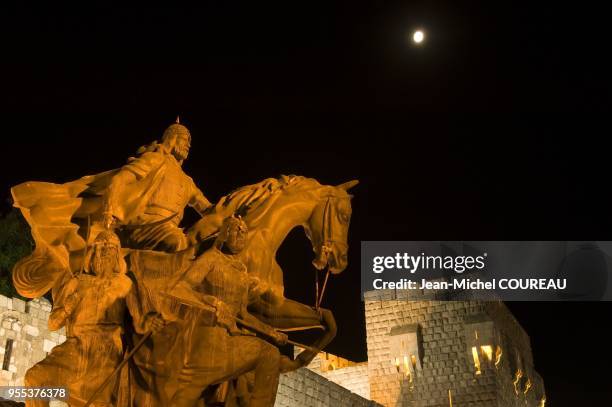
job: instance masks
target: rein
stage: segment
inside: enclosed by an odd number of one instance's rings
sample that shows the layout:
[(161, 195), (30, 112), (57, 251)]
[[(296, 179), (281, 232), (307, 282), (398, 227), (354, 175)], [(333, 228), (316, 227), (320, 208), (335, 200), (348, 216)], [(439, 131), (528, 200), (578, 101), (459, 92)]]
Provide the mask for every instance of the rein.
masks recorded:
[[(331, 244), (333, 242), (331, 230), (331, 202), (332, 197), (330, 195), (325, 203), (325, 208), (323, 211), (322, 233), (323, 237), (323, 242), (321, 246), (321, 251), (329, 252)], [(323, 283), (323, 287), (319, 295), (319, 270), (315, 270), (315, 308), (318, 312), (321, 307), (321, 303), (325, 294), (325, 288), (327, 288), (327, 282), (330, 272), (328, 263), (327, 266), (327, 271), (325, 274), (325, 279)]]

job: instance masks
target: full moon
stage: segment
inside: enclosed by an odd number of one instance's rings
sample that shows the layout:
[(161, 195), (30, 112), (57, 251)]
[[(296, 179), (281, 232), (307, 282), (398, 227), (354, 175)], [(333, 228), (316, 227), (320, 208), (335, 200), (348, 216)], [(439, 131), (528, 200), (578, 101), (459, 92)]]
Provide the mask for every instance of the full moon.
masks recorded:
[(424, 35), (423, 31), (419, 30), (418, 30), (414, 32), (412, 38), (414, 43), (419, 44), (421, 44), (422, 43), (424, 39)]

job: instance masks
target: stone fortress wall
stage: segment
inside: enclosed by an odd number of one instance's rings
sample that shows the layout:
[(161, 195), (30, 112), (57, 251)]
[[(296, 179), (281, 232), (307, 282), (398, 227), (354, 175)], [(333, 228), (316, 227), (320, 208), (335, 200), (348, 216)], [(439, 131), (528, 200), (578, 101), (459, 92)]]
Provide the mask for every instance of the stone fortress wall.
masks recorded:
[(307, 368), (302, 368), (292, 372), (281, 375), (275, 407), (323, 407), (327, 406), (340, 407), (376, 407), (381, 405), (357, 394), (325, 377), (322, 376)]
[[(366, 399), (370, 399), (370, 386), (368, 374), (368, 362), (354, 362), (336, 355), (326, 352), (320, 352), (306, 368), (314, 372), (330, 381), (335, 383)], [(295, 354), (299, 353), (302, 349), (296, 349)]]

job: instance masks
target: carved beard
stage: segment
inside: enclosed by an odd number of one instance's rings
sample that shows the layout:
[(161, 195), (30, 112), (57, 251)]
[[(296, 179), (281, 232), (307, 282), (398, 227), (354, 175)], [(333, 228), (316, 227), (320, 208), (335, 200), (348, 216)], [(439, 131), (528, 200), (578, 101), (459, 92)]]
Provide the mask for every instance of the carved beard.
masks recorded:
[(109, 255), (102, 256), (98, 251), (93, 258), (92, 268), (96, 276), (100, 278), (110, 278), (115, 270), (117, 262), (115, 256)]
[(189, 151), (187, 147), (180, 147), (176, 145), (175, 145), (172, 152), (175, 158), (179, 161), (183, 161), (188, 158), (188, 153)]

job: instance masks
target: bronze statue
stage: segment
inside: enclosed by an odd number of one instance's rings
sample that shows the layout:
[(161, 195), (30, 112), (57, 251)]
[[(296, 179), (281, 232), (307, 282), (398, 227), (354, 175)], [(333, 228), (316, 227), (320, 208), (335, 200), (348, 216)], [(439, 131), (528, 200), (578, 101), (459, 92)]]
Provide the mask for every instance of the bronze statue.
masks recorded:
[[(125, 311), (129, 311), (134, 322), (134, 329), (141, 333), (162, 328), (165, 322), (155, 313), (143, 315), (133, 282), (126, 274), (126, 264), (121, 255), (119, 239), (111, 231), (103, 231), (96, 238), (87, 255), (86, 264), (82, 272), (75, 276), (67, 272), (65, 282), (58, 287), (54, 296), (54, 305), (48, 322), (50, 330), (57, 330), (66, 325), (67, 340), (54, 348), (46, 358), (28, 370), (25, 379), (26, 386), (48, 386), (69, 387), (70, 403), (82, 404), (89, 399), (107, 377), (121, 361), (123, 354), (122, 335), (124, 331)], [(95, 399), (96, 406), (114, 406), (117, 402), (114, 392), (115, 386), (112, 384), (101, 391)], [(48, 401), (30, 401), (25, 402), (27, 406), (48, 406)]]
[[(351, 213), (351, 196), (347, 191), (358, 182), (352, 181), (337, 186), (323, 185), (313, 179), (297, 176), (281, 176), (240, 188), (211, 205), (180, 167), (190, 148), (190, 134), (184, 126), (176, 123), (169, 127), (161, 141), (140, 149), (137, 156), (122, 168), (59, 185), (39, 182), (27, 182), (12, 188), (14, 202), (30, 225), (36, 245), (34, 253), (20, 261), (13, 270), (14, 285), (22, 296), (33, 298), (52, 290), (58, 316), (62, 307), (80, 315), (79, 320), (90, 321), (85, 309), (96, 309), (97, 303), (84, 300), (90, 287), (80, 280), (92, 280), (84, 270), (92, 270), (91, 258), (99, 246), (90, 240), (101, 230), (115, 229), (127, 252), (129, 271), (135, 282), (129, 291), (111, 287), (107, 295), (122, 299), (138, 325), (131, 331), (118, 312), (108, 321), (110, 326), (123, 326), (116, 332), (135, 331), (134, 337), (124, 335), (122, 349), (115, 340), (107, 361), (102, 362), (104, 373), (98, 372), (101, 380), (121, 362), (116, 353), (135, 342), (129, 354), (134, 356), (126, 375), (122, 370), (118, 386), (99, 386), (102, 403), (112, 395), (111, 404), (147, 407), (170, 405), (171, 398), (184, 405), (193, 404), (205, 386), (211, 385), (204, 395), (217, 388), (216, 397), (231, 405), (249, 400), (256, 405), (270, 405), (275, 396), (262, 388), (275, 388), (279, 373), (296, 369), (309, 363), (336, 335), (336, 325), (331, 311), (321, 307), (329, 276), (343, 271), (347, 267), (348, 235)], [(322, 284), (316, 279), (314, 305), (307, 305), (284, 298), (283, 271), (276, 261), (276, 252), (290, 231), (297, 226), (303, 227), (315, 253), (313, 264), (317, 270), (327, 270)], [(277, 343), (291, 342), (280, 331), (321, 329), (321, 336), (293, 360), (279, 356), (277, 348), (264, 339)], [(77, 346), (73, 339), (29, 375), (34, 382), (42, 382), (36, 371), (71, 371), (62, 353)], [(187, 205), (193, 206), (203, 217), (185, 233), (178, 224)], [(234, 219), (233, 214), (241, 214), (244, 225), (230, 222), (220, 230), (223, 219)], [(217, 373), (204, 375), (201, 368), (211, 362)], [(96, 389), (75, 389), (75, 395), (88, 396)], [(208, 351), (194, 351), (198, 344), (213, 347)], [(82, 300), (75, 306), (71, 294), (74, 290)], [(214, 351), (219, 343), (226, 347), (223, 351)], [(129, 298), (138, 298), (138, 309)], [(206, 249), (215, 235), (213, 248)], [(187, 312), (183, 306), (193, 300)], [(167, 291), (178, 280), (175, 290)]]
[[(138, 249), (151, 249), (172, 252), (184, 249), (188, 246), (188, 238), (178, 226), (186, 206), (191, 206), (202, 215), (211, 204), (196, 186), (191, 178), (184, 173), (181, 167), (189, 152), (191, 136), (187, 128), (180, 123), (176, 122), (165, 130), (160, 143), (154, 142), (139, 149), (136, 157), (130, 158), (122, 168), (82, 178), (63, 184), (56, 184), (44, 182), (26, 182), (11, 188), (14, 206), (20, 209), (31, 228), (31, 232), (36, 244), (34, 252), (20, 261), (14, 268), (13, 279), (15, 287), (22, 296), (33, 298), (40, 297), (51, 289), (67, 268), (75, 272), (82, 267), (89, 236), (114, 223), (123, 246)], [(221, 220), (217, 220), (214, 229), (218, 229)]]

